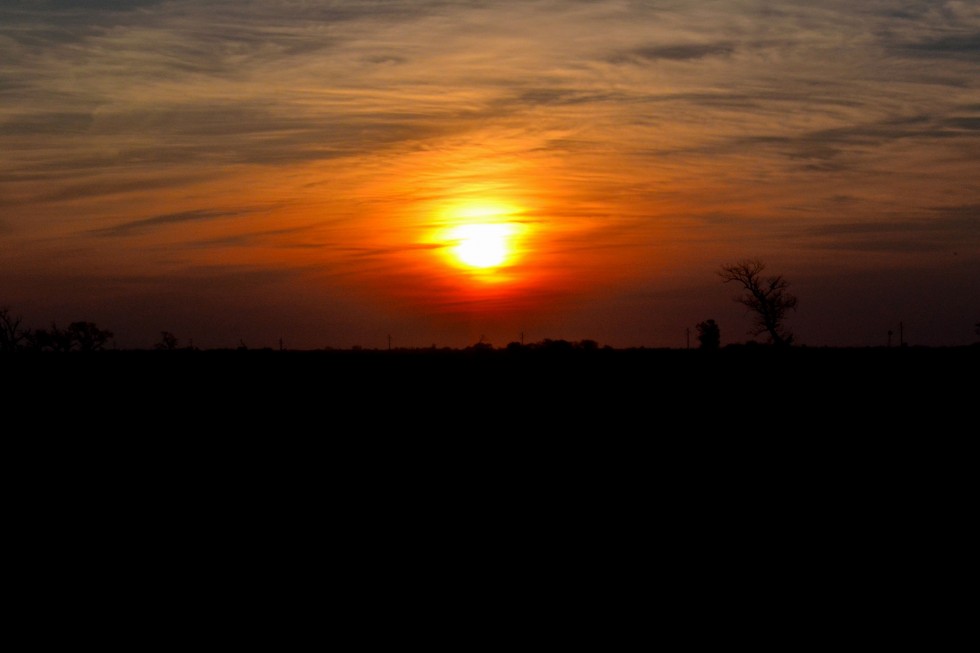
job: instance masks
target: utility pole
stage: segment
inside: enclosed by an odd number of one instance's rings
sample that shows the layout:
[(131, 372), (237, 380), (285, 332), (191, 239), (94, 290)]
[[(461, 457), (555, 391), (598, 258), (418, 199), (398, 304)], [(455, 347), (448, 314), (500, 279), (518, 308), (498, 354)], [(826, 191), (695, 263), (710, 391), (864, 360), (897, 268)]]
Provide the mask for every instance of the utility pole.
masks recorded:
[(686, 349), (690, 349), (690, 327), (686, 328)]
[(388, 338), (388, 349), (390, 352), (391, 348), (391, 336), (389, 333)]

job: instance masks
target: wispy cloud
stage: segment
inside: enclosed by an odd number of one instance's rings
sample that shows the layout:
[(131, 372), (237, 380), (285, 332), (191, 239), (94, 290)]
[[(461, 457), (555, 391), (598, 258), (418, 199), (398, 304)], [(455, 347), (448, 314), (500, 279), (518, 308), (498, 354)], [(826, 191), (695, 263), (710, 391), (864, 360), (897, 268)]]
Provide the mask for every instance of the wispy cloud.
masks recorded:
[[(0, 124), (0, 138), (9, 139), (18, 169), (61, 164), (66, 177), (72, 175), (73, 149), (103, 143), (114, 147), (116, 161), (166, 164), (178, 157), (186, 162), (275, 165), (358, 156), (398, 145), (465, 133), (507, 114), (558, 105), (577, 113), (538, 117), (558, 128), (616, 104), (617, 119), (626, 123), (649, 102), (672, 103), (679, 115), (704, 115), (705, 110), (754, 110), (781, 101), (787, 111), (828, 113), (844, 103), (864, 107), (874, 101), (875, 88), (859, 90), (844, 78), (821, 77), (824, 91), (819, 97), (807, 61), (819, 59), (833, 73), (838, 65), (825, 57), (837, 51), (841, 73), (875, 57), (876, 43), (867, 37), (869, 26), (894, 53), (969, 52), (976, 44), (975, 34), (917, 37), (909, 17), (936, 22), (935, 29), (948, 29), (948, 17), (932, 16), (913, 3), (899, 13), (888, 3), (853, 9), (794, 3), (763, 11), (754, 3), (732, 3), (706, 10), (695, 2), (656, 8), (612, 2), (555, 3), (508, 3), (506, 20), (499, 11), (467, 2), (221, 2), (204, 4), (179, 2), (130, 4), (102, 2), (81, 12), (73, 3), (43, 3), (34, 9), (6, 10), (5, 72), (0, 73), (0, 96), (10, 99)], [(595, 66), (610, 62), (697, 66), (696, 70), (659, 69), (659, 79), (632, 76), (612, 85)], [(35, 147), (46, 139), (70, 149), (45, 162)], [(539, 37), (564, 31), (577, 40), (545, 40)], [(34, 153), (28, 157), (17, 144), (30, 140)], [(603, 30), (590, 36), (584, 16)], [(610, 39), (629, 44), (609, 54)], [(848, 125), (824, 132), (839, 138)], [(79, 39), (66, 44), (59, 34), (71, 34)], [(75, 135), (70, 146), (61, 137)]]
[(964, 34), (956, 33), (905, 43), (897, 43), (891, 46), (894, 51), (905, 56), (920, 57), (932, 59), (951, 59), (962, 60), (975, 63), (980, 57), (980, 32), (973, 32)]
[[(432, 226), (430, 207), (443, 200), (499, 194), (526, 199), (537, 228), (584, 261), (590, 252), (618, 251), (639, 261), (655, 260), (647, 249), (697, 237), (721, 247), (752, 240), (812, 250), (913, 252), (976, 240), (976, 153), (980, 143), (980, 8), (972, 2), (904, 0), (675, 1), (585, 0), (225, 0), (47, 1), (0, 3), (0, 236), (88, 253), (79, 265), (135, 259), (116, 239), (139, 236), (158, 258), (183, 264), (220, 247), (242, 256), (292, 247), (290, 255), (343, 276), (364, 269), (397, 276), (417, 238), (409, 231)], [(290, 206), (256, 215), (249, 206)], [(46, 249), (35, 261), (55, 260)]]
[(935, 251), (954, 252), (959, 249), (980, 247), (980, 203), (967, 205), (930, 207), (914, 217), (895, 218), (891, 217), (855, 222), (830, 222), (811, 227), (807, 231), (816, 238), (817, 247), (847, 250), (911, 252), (924, 252)]
[(284, 248), (311, 249), (320, 249), (326, 247), (325, 243), (303, 241), (292, 239), (282, 239), (283, 235), (291, 237), (311, 232), (310, 226), (260, 230), (241, 232), (223, 237), (193, 240), (187, 244), (188, 248), (209, 249), (216, 247), (236, 247), (251, 246), (259, 244), (271, 244)]
[(707, 57), (731, 55), (735, 50), (735, 46), (730, 43), (716, 43), (712, 44), (689, 44), (655, 45), (637, 48), (610, 56), (609, 61), (613, 63), (639, 63), (645, 61), (656, 61), (660, 60), (681, 61), (701, 60)]
[(93, 235), (113, 237), (126, 236), (139, 232), (143, 232), (155, 228), (185, 223), (207, 221), (224, 218), (242, 216), (245, 212), (240, 211), (194, 210), (176, 213), (159, 215), (151, 217), (127, 222), (110, 227), (91, 230), (87, 232)]

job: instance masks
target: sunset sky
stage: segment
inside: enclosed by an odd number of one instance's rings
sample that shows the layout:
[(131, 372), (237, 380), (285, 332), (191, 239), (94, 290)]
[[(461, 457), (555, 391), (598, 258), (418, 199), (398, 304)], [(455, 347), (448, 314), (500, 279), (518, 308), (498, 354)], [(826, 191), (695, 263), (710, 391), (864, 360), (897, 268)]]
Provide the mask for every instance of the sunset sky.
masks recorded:
[(615, 347), (685, 347), (699, 321), (717, 320), (723, 344), (747, 341), (751, 320), (716, 272), (722, 264), (756, 257), (787, 278), (800, 306), (787, 322), (799, 343), (814, 346), (886, 345), (889, 330), (909, 343), (933, 346), (971, 344), (980, 318), (980, 2), (927, 0), (499, 0), (487, 3), (467, 0), (0, 0), (0, 302), (35, 329), (87, 320), (114, 332), (117, 347), (152, 347), (166, 330), (194, 346), (318, 348), (447, 346), (589, 339)]

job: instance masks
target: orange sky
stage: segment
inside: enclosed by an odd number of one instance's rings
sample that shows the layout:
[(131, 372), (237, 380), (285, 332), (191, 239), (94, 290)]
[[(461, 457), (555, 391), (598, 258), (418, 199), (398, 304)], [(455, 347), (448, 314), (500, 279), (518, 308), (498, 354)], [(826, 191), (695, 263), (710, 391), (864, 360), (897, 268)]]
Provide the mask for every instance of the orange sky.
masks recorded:
[[(973, 342), (980, 313), (980, 8), (973, 2), (654, 2), (545, 0), (521, 2), (199, 2), (173, 1), (12, 3), (0, 8), (0, 299), (33, 328), (86, 319), (114, 331), (118, 347), (152, 347), (164, 329), (198, 346), (347, 347), (445, 346), (565, 338), (626, 346), (683, 347), (695, 324), (711, 317), (720, 324), (723, 343), (747, 341), (751, 321), (715, 272), (723, 263), (756, 256), (787, 277), (800, 302), (788, 325), (804, 345), (883, 345), (901, 325), (912, 344), (951, 345)], [(464, 224), (494, 224), (512, 234), (505, 262), (487, 269), (467, 267), (452, 255)]]

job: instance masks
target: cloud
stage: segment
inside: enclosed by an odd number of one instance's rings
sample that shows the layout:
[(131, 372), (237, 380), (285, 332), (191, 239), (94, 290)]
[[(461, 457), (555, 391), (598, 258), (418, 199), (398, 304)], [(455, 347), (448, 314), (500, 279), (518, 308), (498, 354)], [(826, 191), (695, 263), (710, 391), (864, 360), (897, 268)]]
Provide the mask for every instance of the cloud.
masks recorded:
[(931, 207), (917, 217), (895, 218), (877, 218), (872, 221), (826, 223), (806, 229), (809, 235), (817, 237), (816, 246), (822, 248), (865, 251), (919, 252), (938, 251), (952, 252), (962, 248), (980, 246), (980, 204)]
[[(917, 107), (934, 113), (877, 117), (863, 111), (842, 125), (818, 129), (773, 129), (763, 121), (745, 134), (732, 134), (718, 141), (695, 150), (703, 153), (720, 154), (728, 153), (771, 152), (792, 160), (803, 161), (806, 169), (811, 171), (836, 172), (847, 169), (856, 170), (860, 162), (844, 159), (847, 154), (864, 154), (905, 141), (921, 144), (920, 152), (937, 146), (940, 141), (957, 142), (970, 137), (980, 129), (980, 116), (967, 115), (976, 112), (975, 107), (954, 104), (949, 106), (924, 106)], [(737, 109), (748, 112), (772, 106), (774, 99), (737, 95), (706, 98), (700, 101), (705, 107)], [(830, 113), (838, 107), (865, 109), (861, 102), (844, 100), (838, 103), (831, 99), (819, 111)], [(794, 103), (791, 97), (782, 98), (788, 110)], [(817, 107), (809, 107), (812, 114), (818, 114)], [(867, 114), (867, 119), (857, 120)]]
[(56, 189), (34, 196), (28, 200), (4, 202), (0, 200), (0, 205), (14, 206), (32, 202), (58, 202), (93, 198), (103, 196), (156, 189), (163, 189), (179, 187), (201, 181), (201, 176), (192, 174), (174, 174), (151, 177), (145, 177), (137, 170), (128, 174), (124, 173), (111, 178), (103, 178), (68, 184)]
[(41, 135), (63, 135), (86, 132), (91, 126), (93, 121), (93, 115), (89, 112), (48, 111), (50, 112), (27, 112), (13, 115), (0, 122), (0, 137), (10, 137), (23, 138)]
[(41, 0), (31, 3), (44, 10), (79, 11), (89, 12), (94, 11), (103, 11), (124, 12), (165, 3), (169, 0), (88, 0), (82, 5), (75, 0)]
[(646, 61), (666, 60), (671, 61), (686, 61), (699, 60), (708, 57), (728, 56), (734, 53), (736, 49), (732, 43), (713, 43), (711, 44), (690, 44), (656, 45), (636, 48), (612, 55), (607, 59), (612, 63), (638, 63)]
[[(274, 242), (276, 246), (289, 249), (319, 249), (327, 247), (325, 243), (311, 242), (301, 242), (293, 240), (274, 240), (280, 236), (292, 236), (312, 231), (310, 226), (263, 230), (252, 232), (234, 234), (224, 237), (196, 240), (186, 246), (193, 249), (206, 249), (214, 247), (245, 246), (263, 242)], [(229, 215), (236, 214), (229, 211)]]
[(980, 58), (980, 31), (966, 34), (957, 33), (911, 42), (894, 44), (892, 48), (895, 52), (906, 56), (933, 59), (953, 59), (976, 63)]
[(972, 234), (974, 238), (980, 237), (980, 203), (976, 204), (970, 204), (952, 205), (929, 207), (929, 211), (941, 224), (956, 225), (964, 227), (972, 228)]
[[(0, 150), (0, 195), (39, 201), (86, 200), (146, 188), (174, 188), (249, 165), (276, 171), (314, 163), (353, 169), (360, 161), (389, 162), (400, 172), (404, 152), (445, 151), (471, 144), (484, 157), (561, 156), (572, 180), (595, 176), (595, 170), (572, 171), (578, 157), (593, 166), (592, 152), (618, 152), (682, 176), (700, 174), (690, 167), (721, 157), (737, 157), (745, 169), (795, 161), (795, 170), (861, 173), (861, 163), (846, 156), (902, 141), (944, 141), (950, 149), (977, 134), (977, 112), (962, 108), (973, 66), (961, 54), (976, 48), (976, 20), (931, 9), (935, 3), (790, 2), (761, 8), (757, 2), (695, 3), (568, 2), (354, 1), (315, 2), (289, 0), (171, 2), (117, 3), (39, 2), (0, 9)], [(895, 84), (950, 84), (949, 94)], [(931, 56), (948, 58), (939, 77)], [(614, 182), (637, 184), (624, 170)]]
[[(975, 131), (980, 131), (980, 117), (974, 117), (951, 117), (944, 120), (944, 125), (950, 129), (954, 130)], [(954, 135), (947, 132), (945, 133), (948, 135)]]
[(240, 216), (250, 211), (202, 210), (192, 210), (183, 212), (159, 215), (148, 218), (132, 221), (106, 228), (95, 229), (88, 232), (92, 235), (114, 237), (125, 236), (159, 227), (192, 222), (208, 221), (223, 218)]

